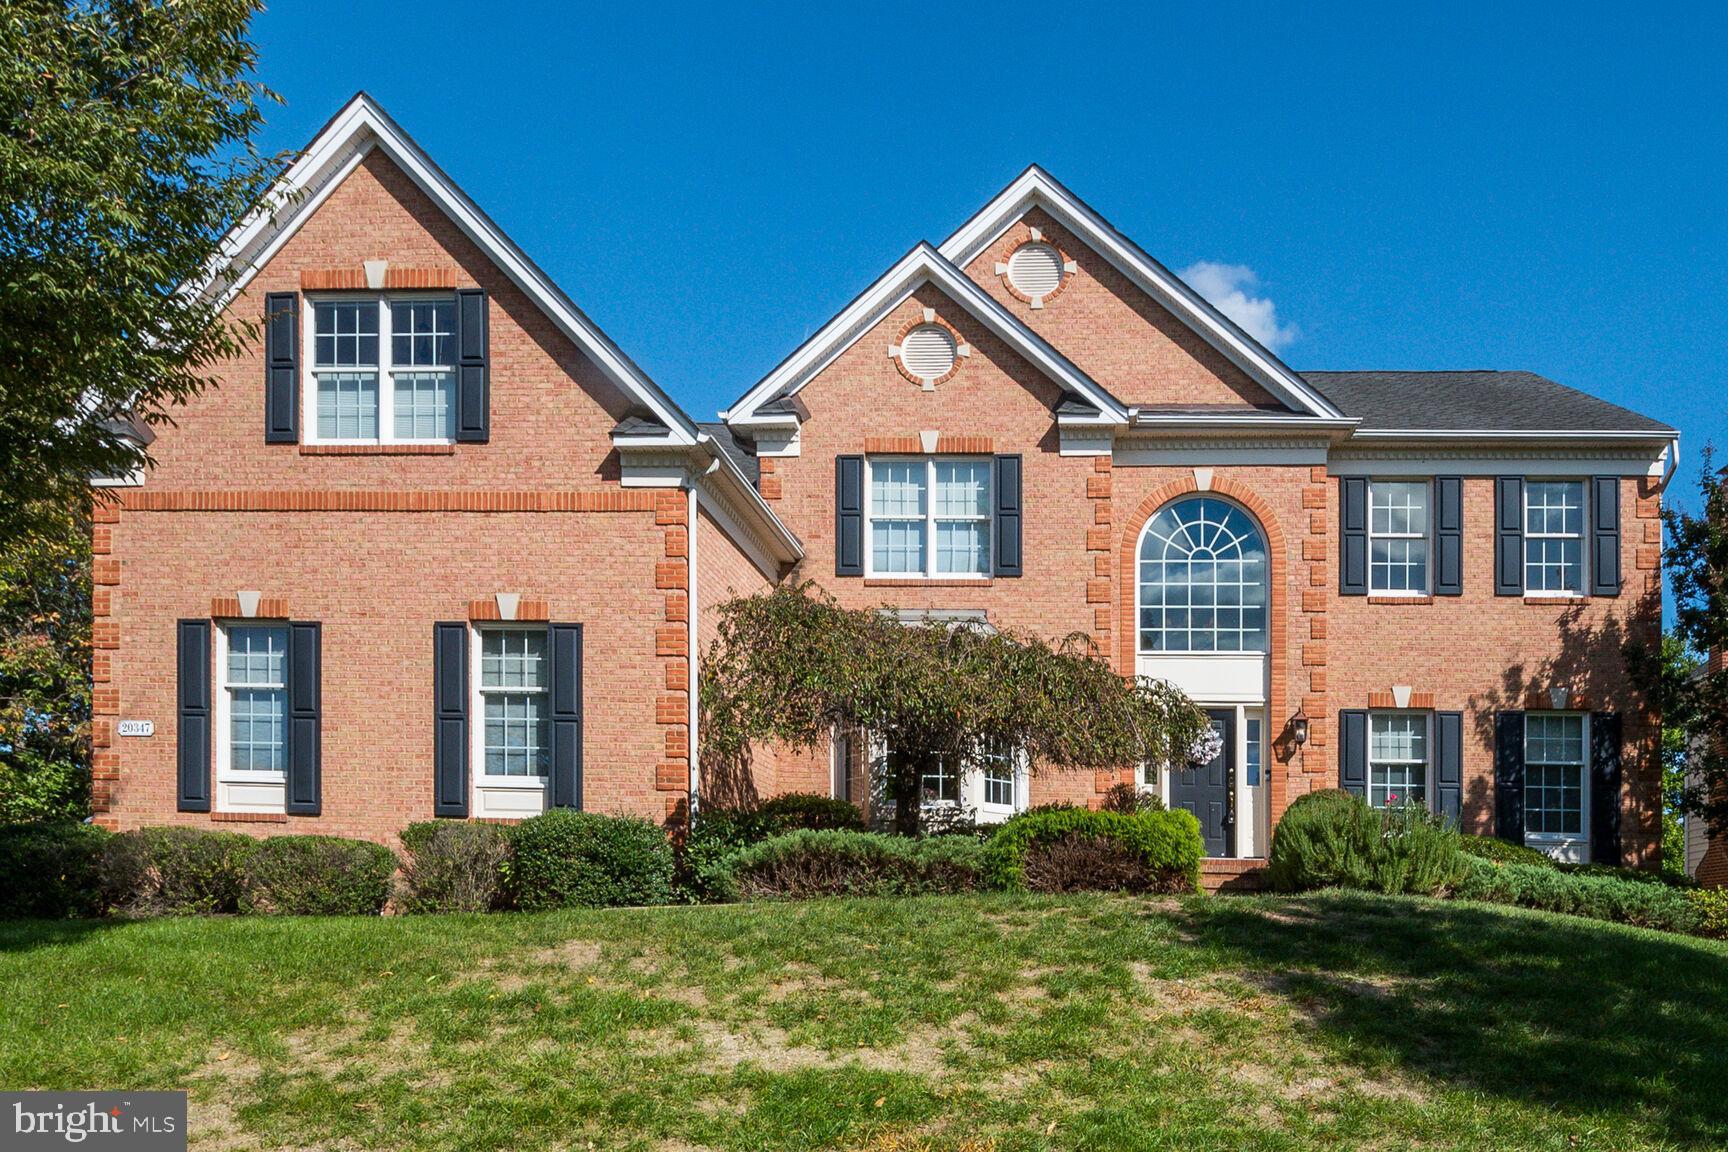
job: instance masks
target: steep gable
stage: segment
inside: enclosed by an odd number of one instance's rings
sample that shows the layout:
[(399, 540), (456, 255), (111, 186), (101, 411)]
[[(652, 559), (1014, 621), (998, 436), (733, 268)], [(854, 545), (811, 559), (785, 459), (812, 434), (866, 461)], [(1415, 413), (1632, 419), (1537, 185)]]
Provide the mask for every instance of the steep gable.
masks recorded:
[[(1247, 374), (1040, 206), (1032, 207), (964, 267), (968, 275), (1007, 310), (1062, 351), (1102, 385), (1136, 406), (1214, 406), (1287, 411), (1289, 407)], [(1058, 249), (1071, 269), (1064, 273), (1058, 291), (1035, 306), (1013, 287), (1003, 270), (1015, 250), (1027, 243), (1049, 243)]]
[[(1048, 174), (1034, 164), (942, 243), (942, 256), (964, 268), (982, 284), (994, 278), (997, 290), (1023, 306), (1017, 316), (1050, 310), (1067, 298), (1051, 296), (1050, 308), (1033, 308), (1003, 287), (995, 258), (1027, 236), (1009, 233), (1041, 226), (1037, 221), (1048, 220), (1074, 247), (1092, 251), (1094, 291), (1085, 291), (1086, 272), (1072, 250), (1067, 255), (1074, 265), (1073, 286), (1083, 304), (1093, 296), (1106, 319), (1112, 315), (1105, 296), (1115, 296), (1114, 317), (1120, 328), (1101, 326), (1083, 313), (1074, 323), (1044, 320), (1045, 328), (1072, 327), (1066, 336), (1080, 346), (1072, 355), (1083, 357), (1089, 348), (1099, 373), (1107, 377), (1131, 370), (1136, 358), (1150, 352), (1164, 353), (1147, 369), (1153, 396), (1135, 394), (1136, 381), (1112, 382), (1117, 396), (1155, 408), (1217, 404), (1256, 410), (1258, 397), (1242, 385), (1245, 376), (1289, 413), (1335, 420), (1342, 416), (1322, 394), (1156, 260), (1152, 258)], [(1215, 358), (1197, 355), (1198, 347), (1179, 334), (1184, 327), (1242, 375), (1221, 371)], [(1234, 399), (1198, 401), (1180, 386)], [(1193, 374), (1196, 369), (1214, 376), (1216, 384), (1205, 384)], [(1173, 355), (1194, 360), (1194, 369), (1183, 368)], [(1143, 345), (1131, 338), (1135, 332), (1145, 336)], [(1147, 305), (1166, 313), (1168, 321)]]

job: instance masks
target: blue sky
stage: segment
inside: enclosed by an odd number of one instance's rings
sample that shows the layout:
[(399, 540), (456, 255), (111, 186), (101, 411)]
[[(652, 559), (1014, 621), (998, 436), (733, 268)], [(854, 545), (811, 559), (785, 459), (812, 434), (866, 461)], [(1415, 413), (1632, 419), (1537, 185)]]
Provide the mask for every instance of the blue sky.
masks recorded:
[(1728, 37), (1728, 6), (1654, 12), (1621, 6), (978, 5), (497, 5), (365, 4), (297, 1), (257, 19), (262, 78), (288, 101), (270, 114), (266, 148), (299, 148), (356, 89), (368, 89), (603, 328), (698, 418), (711, 418), (919, 239), (940, 240), (1032, 160), (1040, 163), (1171, 268), (1216, 264), (1203, 290), (1241, 292), (1294, 368), (1527, 368), (1635, 408), (1683, 430), (1683, 492), (1688, 493), (1706, 440), (1728, 447), (1728, 98), (1720, 56)]

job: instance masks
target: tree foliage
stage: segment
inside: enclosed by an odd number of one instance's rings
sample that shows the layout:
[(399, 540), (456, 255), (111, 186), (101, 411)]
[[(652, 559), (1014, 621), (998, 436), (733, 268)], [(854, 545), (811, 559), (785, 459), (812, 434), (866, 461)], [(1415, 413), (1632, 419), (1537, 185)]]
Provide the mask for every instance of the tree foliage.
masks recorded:
[(0, 541), (0, 823), (84, 817), (89, 805), (90, 642), (91, 631), (89, 526), (84, 512), (51, 507), (32, 512), (29, 528), (10, 540)]
[(883, 611), (846, 609), (808, 582), (720, 604), (718, 635), (705, 659), (702, 694), (704, 763), (739, 763), (755, 743), (772, 740), (810, 751), (825, 750), (834, 730), (867, 730), (897, 750), (897, 824), (905, 831), (916, 824), (916, 780), (921, 768), (940, 760), (952, 765), (966, 761), (986, 742), (1023, 749), (1033, 768), (1118, 769), (1188, 750), (1207, 729), (1204, 715), (1171, 685), (1120, 677), (1081, 633), (1053, 644), (1034, 635), (967, 624), (905, 624)]
[(115, 424), (129, 416), (153, 424), (213, 381), (214, 366), (240, 349), (251, 333), (224, 320), (213, 294), (179, 290), (202, 278), (221, 237), (257, 199), (276, 165), (251, 144), (269, 93), (251, 78), (256, 53), (246, 34), (257, 0), (0, 0), (0, 492), (0, 541), (22, 531), (28, 514), (79, 499), (90, 474), (122, 475), (147, 464), (147, 450)]
[[(1668, 542), (1663, 559), (1671, 581), (1675, 616), (1674, 635), (1693, 660), (1681, 661), (1663, 660), (1658, 692), (1666, 727), (1684, 730), (1687, 783), (1680, 796), (1680, 808), (1705, 820), (1717, 835), (1728, 835), (1728, 662), (1721, 657), (1728, 654), (1728, 478), (1715, 467), (1713, 454), (1706, 448), (1700, 485), (1703, 508), (1697, 516), (1675, 506), (1664, 511)], [(1718, 656), (1714, 663), (1703, 659), (1713, 652)]]

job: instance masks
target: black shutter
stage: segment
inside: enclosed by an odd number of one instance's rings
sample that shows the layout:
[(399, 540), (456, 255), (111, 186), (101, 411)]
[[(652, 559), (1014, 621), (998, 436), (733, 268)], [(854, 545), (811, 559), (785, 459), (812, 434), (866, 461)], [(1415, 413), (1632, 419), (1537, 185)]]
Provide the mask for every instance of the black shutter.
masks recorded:
[(1443, 711), (1435, 713), (1436, 777), (1436, 788), (1432, 810), (1456, 827), (1461, 815), (1462, 776), (1463, 713), (1456, 711)]
[(860, 576), (864, 572), (863, 536), (864, 458), (858, 455), (843, 455), (836, 458), (836, 518), (835, 571), (839, 576)]
[(298, 440), (300, 346), (298, 337), (299, 293), (268, 293), (265, 298), (265, 380), (266, 414), (265, 439), (267, 443), (292, 443)]
[(1368, 788), (1368, 712), (1363, 710), (1342, 710), (1340, 714), (1340, 787), (1358, 797), (1366, 799)]
[(469, 811), (468, 682), (468, 624), (457, 622), (434, 624), (434, 815), (442, 817), (466, 817)]
[(1618, 596), (1621, 589), (1620, 507), (1619, 478), (1611, 476), (1592, 477), (1590, 506), (1591, 526), (1591, 578), (1590, 591), (1591, 595)]
[(1344, 477), (1341, 482), (1341, 530), (1340, 595), (1359, 596), (1368, 594), (1368, 479), (1359, 477)]
[(180, 620), (177, 626), (177, 693), (178, 811), (209, 812), (211, 808), (211, 623), (206, 620)]
[(1591, 715), (1590, 846), (1590, 862), (1618, 866), (1621, 862), (1620, 829), (1622, 769), (1622, 721), (1618, 712), (1596, 712)]
[(994, 463), (994, 576), (1019, 577), (1023, 574), (1022, 547), (1022, 457), (1018, 455), (996, 455)]
[(582, 808), (582, 626), (578, 624), (550, 624), (548, 630), (548, 645), (550, 660), (549, 696), (551, 704), (549, 722), (550, 785), (549, 807)]
[(482, 289), (460, 289), (455, 292), (455, 322), (457, 390), (455, 440), (465, 442), (486, 442), (489, 438), (489, 374), (487, 293)]
[(1495, 717), (1496, 759), (1495, 771), (1496, 837), (1519, 845), (1524, 842), (1525, 730), (1523, 711), (1499, 711)]
[(1435, 505), (1435, 563), (1433, 589), (1434, 595), (1457, 596), (1462, 594), (1462, 479), (1458, 477), (1437, 477), (1434, 481)]
[(287, 814), (315, 816), (321, 814), (321, 627), (319, 623), (294, 622), (289, 625), (288, 667), (288, 759), (285, 810)]
[(1495, 484), (1496, 528), (1495, 537), (1495, 596), (1522, 596), (1524, 592), (1523, 478), (1515, 477), (1496, 477)]

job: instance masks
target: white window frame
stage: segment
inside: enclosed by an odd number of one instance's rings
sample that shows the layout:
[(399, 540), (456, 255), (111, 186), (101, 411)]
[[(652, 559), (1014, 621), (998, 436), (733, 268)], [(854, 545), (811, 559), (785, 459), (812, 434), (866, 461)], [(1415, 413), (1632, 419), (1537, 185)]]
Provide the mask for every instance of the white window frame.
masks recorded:
[[(550, 786), (550, 771), (544, 776), (496, 776), (485, 773), (485, 699), (488, 692), (522, 694), (525, 689), (518, 688), (482, 689), (483, 638), (486, 633), (501, 632), (545, 633), (546, 625), (529, 623), (503, 623), (488, 621), (472, 624), (469, 629), (469, 651), (470, 777), (473, 794), (473, 810), (476, 815), (532, 815), (534, 810), (527, 802), (532, 794), (539, 794), (539, 810), (544, 811)], [(546, 657), (548, 683), (537, 690), (549, 698), (551, 650), (548, 642)], [(495, 798), (504, 800), (505, 808), (491, 802)]]
[[(1433, 484), (1429, 481), (1405, 478), (1370, 479), (1368, 483), (1368, 589), (1370, 595), (1382, 597), (1423, 597), (1431, 594), (1433, 575)], [(1421, 540), (1424, 545), (1423, 576), (1422, 587), (1414, 589), (1400, 589), (1375, 587), (1374, 543), (1375, 539), (1400, 541)], [(1412, 486), (1422, 491), (1422, 509), (1426, 529), (1422, 532), (1376, 532), (1374, 528), (1374, 491), (1387, 485)]]
[[(1590, 857), (1592, 745), (1591, 716), (1588, 712), (1551, 710), (1526, 711), (1524, 716), (1523, 735), (1524, 779), (1526, 791), (1524, 806), (1524, 839), (1526, 844), (1565, 862), (1588, 863)], [(1532, 716), (1576, 718), (1579, 722), (1581, 738), (1580, 787), (1580, 828), (1578, 834), (1556, 833), (1535, 833), (1528, 830), (1530, 765), (1529, 750), (1529, 721)]]
[[(1520, 514), (1520, 546), (1524, 554), (1520, 556), (1520, 572), (1525, 596), (1564, 599), (1585, 597), (1586, 593), (1590, 557), (1588, 553), (1589, 486), (1585, 480), (1565, 477), (1527, 477), (1522, 487)], [(1578, 587), (1574, 589), (1532, 589), (1530, 577), (1531, 567), (1526, 542), (1532, 539), (1545, 540), (1577, 540), (1579, 545)], [(1579, 489), (1579, 531), (1575, 533), (1531, 532), (1529, 528), (1530, 494), (1533, 484), (1563, 484)]]
[[(1207, 661), (1246, 660), (1259, 664), (1269, 657), (1272, 639), (1272, 569), (1269, 539), (1258, 519), (1238, 503), (1213, 492), (1193, 492), (1182, 495), (1160, 507), (1141, 525), (1134, 549), (1134, 636), (1136, 657), (1159, 660), (1196, 658)], [(1264, 603), (1255, 606), (1263, 613), (1261, 645), (1255, 648), (1227, 649), (1162, 649), (1147, 646), (1142, 621), (1146, 606), (1146, 581), (1143, 577), (1143, 551), (1154, 524), (1160, 515), (1182, 503), (1199, 499), (1211, 500), (1229, 506), (1244, 517), (1264, 548), (1263, 577)], [(1239, 601), (1235, 607), (1246, 611), (1249, 606)], [(1187, 608), (1192, 611), (1195, 606), (1190, 598)], [(1211, 633), (1216, 637), (1218, 630), (1215, 622)], [(1185, 629), (1191, 640), (1194, 628)], [(1239, 628), (1232, 630), (1245, 633), (1247, 629)], [(1213, 608), (1219, 607), (1214, 599)]]
[[(214, 627), (214, 762), (217, 811), (277, 813), (285, 811), (287, 772), (283, 771), (240, 770), (233, 767), (231, 691), (237, 687), (256, 689), (264, 685), (232, 685), (229, 680), (230, 629), (275, 628), (287, 632), (286, 621), (242, 620), (215, 620)], [(283, 682), (280, 686), (284, 701), (284, 755), (286, 759), (289, 731), (285, 648)]]
[[(866, 457), (865, 469), (863, 537), (866, 578), (919, 580), (937, 582), (974, 581), (991, 578), (994, 568), (994, 536), (995, 478), (992, 458), (988, 456), (943, 454), (939, 455), (887, 455)], [(922, 463), (925, 469), (924, 536), (924, 571), (878, 571), (874, 547), (874, 505), (873, 494), (875, 470), (878, 465)], [(992, 510), (981, 515), (937, 516), (937, 463), (983, 464), (987, 479), (987, 504)], [(937, 568), (937, 523), (951, 522), (984, 523), (987, 562), (983, 570), (975, 572), (940, 572)], [(910, 517), (883, 517), (885, 521), (908, 522)]]
[[(1366, 758), (1366, 799), (1371, 807), (1382, 808), (1386, 805), (1374, 804), (1375, 764), (1402, 766), (1421, 764), (1423, 792), (1421, 807), (1426, 810), (1432, 810), (1436, 784), (1434, 746), (1434, 725), (1432, 712), (1426, 710), (1404, 709), (1375, 709), (1370, 712)], [(1374, 754), (1373, 732), (1375, 719), (1419, 717), (1422, 723), (1424, 759), (1420, 761), (1401, 759), (1377, 759)]]
[[(449, 365), (395, 365), (393, 361), (392, 319), (394, 303), (434, 303), (449, 300), (452, 304), (452, 331), (446, 347), (455, 348), (455, 295), (439, 291), (382, 293), (309, 293), (304, 296), (302, 311), (302, 364), (301, 399), (302, 443), (320, 445), (443, 445), (455, 443), (454, 434), (459, 399), (455, 394), (457, 371), (453, 356)], [(353, 368), (319, 368), (316, 364), (316, 309), (319, 304), (372, 304), (378, 311), (378, 363), (376, 367), (378, 395), (378, 436), (370, 438), (348, 437), (321, 437), (318, 432), (317, 409), (319, 375), (326, 373), (349, 373), (366, 370)], [(399, 371), (404, 374), (434, 371), (448, 371), (452, 382), (451, 413), (451, 436), (428, 438), (395, 436), (395, 377)]]

